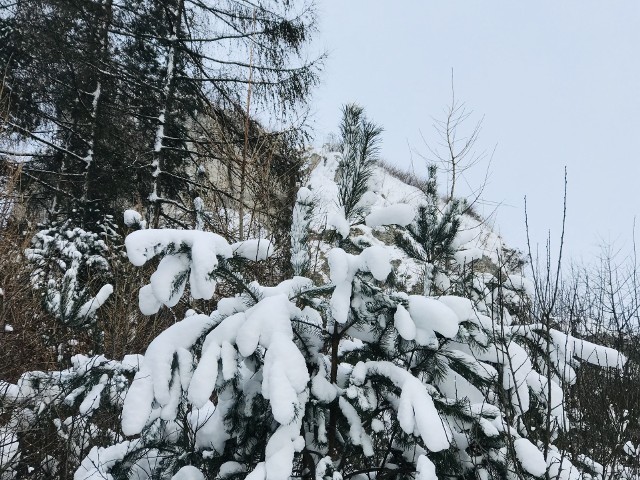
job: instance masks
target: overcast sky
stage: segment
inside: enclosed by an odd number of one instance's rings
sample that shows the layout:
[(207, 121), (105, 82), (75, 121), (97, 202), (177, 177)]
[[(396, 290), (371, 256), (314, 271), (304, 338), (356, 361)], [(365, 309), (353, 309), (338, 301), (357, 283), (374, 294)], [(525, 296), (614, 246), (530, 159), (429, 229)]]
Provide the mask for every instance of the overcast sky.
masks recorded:
[[(320, 27), (319, 44), (330, 53), (313, 106), (318, 142), (337, 129), (341, 104), (354, 101), (364, 106), (370, 118), (384, 127), (382, 157), (404, 168), (412, 164), (418, 173), (425, 173), (424, 162), (418, 154), (430, 155), (422, 137), (434, 146), (437, 142), (432, 118), (440, 118), (451, 97), (451, 73), (453, 68), (456, 98), (473, 111), (469, 126), (484, 117), (483, 127), (476, 150), (495, 152), (490, 168), (491, 176), (482, 197), (488, 202), (484, 213), (491, 213), (493, 203), (499, 203), (495, 225), (510, 245), (525, 249), (524, 198), (526, 194), (533, 241), (543, 244), (549, 229), (554, 239), (559, 238), (565, 164), (568, 172), (567, 250), (572, 258), (588, 260), (603, 242), (630, 247), (634, 217), (639, 213), (640, 141), (640, 1), (555, 0), (531, 2), (498, 1), (348, 0), (318, 0)], [(467, 174), (468, 183), (476, 187), (483, 181), (486, 161)]]

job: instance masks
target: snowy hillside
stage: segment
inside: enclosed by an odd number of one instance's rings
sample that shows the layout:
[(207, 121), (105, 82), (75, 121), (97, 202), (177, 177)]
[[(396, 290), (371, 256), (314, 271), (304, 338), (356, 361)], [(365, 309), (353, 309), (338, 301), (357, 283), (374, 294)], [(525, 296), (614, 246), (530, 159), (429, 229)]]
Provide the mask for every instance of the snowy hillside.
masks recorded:
[[(356, 224), (350, 233), (346, 220), (336, 200), (338, 196), (338, 186), (336, 182), (336, 173), (340, 159), (340, 154), (335, 152), (322, 152), (315, 155), (316, 163), (310, 172), (307, 185), (314, 203), (314, 216), (311, 226), (315, 232), (322, 232), (325, 228), (337, 230), (344, 238), (349, 232), (354, 243), (364, 245), (385, 245), (391, 261), (395, 261), (396, 275), (408, 290), (421, 289), (425, 272), (424, 263), (409, 257), (391, 238), (385, 243), (384, 239), (388, 224), (404, 227), (413, 221), (419, 207), (426, 205), (427, 199), (423, 191), (400, 180), (382, 166), (376, 166), (368, 183), (369, 190), (360, 201), (365, 213), (363, 222)], [(454, 260), (461, 266), (483, 258), (497, 265), (504, 256), (506, 248), (501, 238), (483, 221), (469, 214), (462, 214), (460, 218), (460, 226), (452, 244), (455, 249)], [(439, 210), (444, 210), (446, 206), (441, 200), (438, 205)], [(532, 285), (524, 280), (531, 294)], [(446, 285), (447, 279), (441, 277), (440, 281)]]

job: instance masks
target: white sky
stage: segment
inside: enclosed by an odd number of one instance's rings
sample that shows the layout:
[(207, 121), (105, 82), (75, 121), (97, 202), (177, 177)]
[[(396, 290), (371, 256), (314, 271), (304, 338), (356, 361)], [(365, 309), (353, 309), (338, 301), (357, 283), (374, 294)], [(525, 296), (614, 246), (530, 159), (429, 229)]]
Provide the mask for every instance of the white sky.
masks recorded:
[[(640, 141), (640, 1), (551, 0), (532, 2), (497, 1), (346, 0), (318, 0), (320, 27), (319, 43), (329, 52), (321, 86), (314, 99), (315, 126), (319, 143), (332, 131), (336, 132), (342, 103), (356, 102), (364, 106), (370, 118), (384, 127), (382, 156), (391, 162), (408, 168), (412, 151), (428, 155), (420, 134), (434, 144), (436, 140), (432, 117), (440, 118), (451, 97), (451, 72), (453, 68), (456, 97), (474, 112), (470, 122), (485, 118), (477, 149), (491, 151), (497, 145), (491, 168), (491, 178), (483, 196), (486, 201), (502, 203), (497, 212), (496, 227), (511, 246), (525, 248), (524, 201), (526, 194), (533, 242), (543, 244), (550, 229), (555, 246), (560, 233), (564, 165), (568, 170), (568, 209), (566, 247), (570, 257), (587, 260), (599, 251), (601, 242), (630, 247), (634, 217), (639, 213)], [(481, 182), (487, 165), (480, 165), (466, 176), (474, 187)], [(413, 161), (416, 172), (425, 173), (424, 162), (414, 152)]]

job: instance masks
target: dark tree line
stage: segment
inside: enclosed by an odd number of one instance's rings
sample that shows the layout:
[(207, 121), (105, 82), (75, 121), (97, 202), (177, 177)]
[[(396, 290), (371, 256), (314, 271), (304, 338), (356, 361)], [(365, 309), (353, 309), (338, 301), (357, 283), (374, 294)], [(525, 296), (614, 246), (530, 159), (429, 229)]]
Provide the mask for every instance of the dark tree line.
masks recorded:
[[(277, 144), (280, 151), (290, 153), (300, 131), (295, 128), (282, 133), (258, 124), (256, 118), (267, 124), (293, 122), (317, 78), (319, 59), (306, 60), (306, 48), (315, 23), (313, 4), (286, 1), (116, 0), (2, 0), (0, 19), (0, 71), (4, 73), (3, 88), (8, 107), (3, 123), (0, 151), (3, 160), (20, 164), (31, 193), (32, 206), (52, 219), (65, 218), (76, 212), (81, 222), (91, 222), (104, 213), (117, 213), (130, 204), (142, 206), (151, 224), (172, 223), (181, 216), (194, 214), (192, 199), (219, 187), (196, 174), (208, 160), (226, 161), (233, 151), (240, 171), (265, 137)], [(273, 168), (287, 168), (287, 159), (281, 154)]]

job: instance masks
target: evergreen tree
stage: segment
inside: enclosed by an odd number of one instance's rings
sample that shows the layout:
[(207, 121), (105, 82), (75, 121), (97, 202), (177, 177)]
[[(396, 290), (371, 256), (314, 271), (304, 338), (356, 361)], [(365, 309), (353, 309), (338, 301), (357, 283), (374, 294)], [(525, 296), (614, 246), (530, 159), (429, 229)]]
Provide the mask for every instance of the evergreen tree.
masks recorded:
[(0, 70), (6, 73), (6, 85), (15, 99), (5, 125), (7, 138), (23, 137), (26, 160), (23, 173), (37, 185), (35, 201), (53, 217), (65, 215), (75, 209), (85, 212), (85, 220), (93, 223), (97, 204), (105, 214), (118, 212), (125, 205), (141, 203), (153, 211), (154, 225), (163, 217), (166, 221), (179, 220), (179, 212), (193, 214), (193, 189), (204, 191), (213, 188), (188, 177), (193, 170), (207, 162), (207, 155), (220, 143), (236, 142), (238, 148), (248, 141), (232, 137), (204, 137), (209, 118), (224, 119), (223, 133), (230, 132), (231, 118), (251, 119), (254, 113), (283, 120), (304, 102), (311, 86), (316, 83), (317, 63), (301, 60), (314, 22), (313, 5), (297, 5), (291, 2), (262, 2), (251, 4), (230, 0), (212, 5), (186, 0), (148, 2), (143, 0), (89, 1), (25, 0), (14, 4), (2, 21), (2, 35), (8, 40), (0, 55)]
[[(264, 238), (231, 243), (216, 234), (199, 230), (141, 229), (130, 234), (125, 241), (129, 261), (139, 267), (161, 256), (148, 284), (139, 291), (139, 308), (145, 316), (176, 305), (187, 291), (191, 299), (217, 299), (217, 308), (209, 315), (190, 311), (151, 342), (122, 402), (122, 432), (95, 443), (76, 471), (75, 478), (245, 478), (256, 479), (384, 477), (425, 479), (448, 478), (472, 479), (603, 478), (589, 458), (567, 451), (557, 439), (570, 427), (559, 377), (571, 378), (580, 361), (619, 370), (627, 360), (615, 350), (589, 343), (508, 310), (530, 291), (530, 284), (491, 254), (494, 244), (461, 240), (463, 228), (420, 229), (420, 209), (433, 201), (418, 190), (400, 184), (374, 165), (367, 172), (366, 190), (354, 201), (361, 213), (347, 223), (339, 195), (347, 184), (359, 184), (362, 179), (338, 174), (344, 162), (344, 153), (335, 153), (318, 164), (297, 199), (292, 265), (300, 272), (307, 271), (315, 280), (297, 275), (271, 287), (252, 281), (250, 263), (268, 260), (274, 246)], [(464, 264), (472, 242), (496, 269), (477, 273), (467, 296), (415, 294), (407, 268), (424, 268), (428, 256), (419, 258), (394, 243), (398, 231), (446, 259), (443, 268)], [(318, 237), (318, 266), (312, 272), (303, 245), (305, 236)], [(79, 408), (102, 395), (108, 378), (93, 382)], [(8, 422), (0, 432), (13, 447), (21, 423)], [(142, 225), (141, 216), (127, 213), (127, 223)], [(548, 354), (542, 363), (536, 358), (535, 347)], [(19, 386), (8, 384), (4, 389), (13, 396)], [(340, 230), (339, 246), (329, 229)], [(327, 216), (343, 219), (327, 226)], [(456, 220), (463, 227), (466, 221), (461, 215)], [(539, 430), (551, 435), (540, 439)]]

